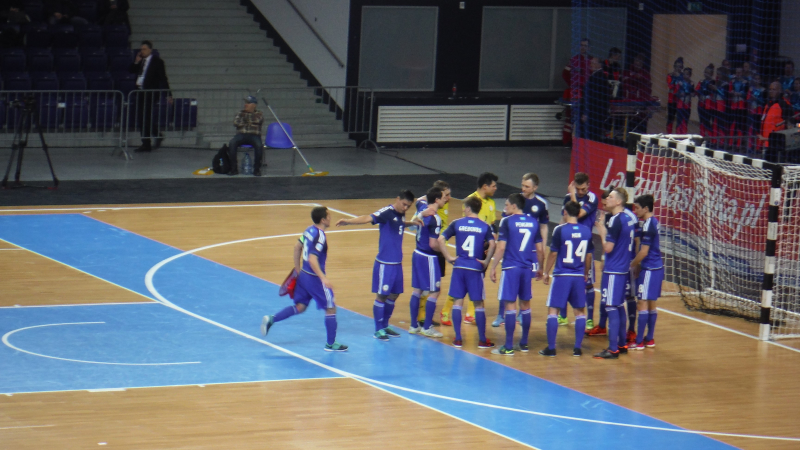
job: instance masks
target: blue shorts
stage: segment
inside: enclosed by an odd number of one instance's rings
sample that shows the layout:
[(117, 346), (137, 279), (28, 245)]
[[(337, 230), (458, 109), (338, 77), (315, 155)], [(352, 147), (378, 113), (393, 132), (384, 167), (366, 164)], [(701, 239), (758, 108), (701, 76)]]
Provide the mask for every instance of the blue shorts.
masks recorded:
[(415, 251), (412, 255), (412, 287), (423, 291), (436, 292), (440, 291), (441, 275), (438, 259), (436, 255), (428, 255)]
[(589, 290), (594, 288), (594, 284), (596, 283), (596, 273), (595, 268), (594, 261), (593, 259), (590, 269), (589, 273), (588, 280), (585, 281), (585, 284), (586, 292), (589, 292)]
[(586, 305), (585, 284), (583, 276), (553, 276), (551, 286), (547, 300), (547, 306), (556, 308), (565, 309), (568, 302), (574, 308), (584, 308)]
[(532, 265), (532, 272), (534, 275), (538, 272), (539, 268), (539, 266), (538, 262), (534, 262)]
[(403, 293), (403, 275), (402, 264), (386, 264), (375, 261), (373, 269), (372, 292), (381, 295), (386, 295), (399, 294)]
[(637, 287), (637, 281), (633, 274), (632, 270), (627, 278), (625, 290), (625, 298), (633, 300), (636, 298), (636, 292), (633, 290), (636, 285)]
[(468, 293), (470, 301), (484, 301), (485, 295), (483, 273), (480, 271), (458, 268), (454, 268), (452, 272), (450, 286), (448, 295), (455, 299), (464, 299)]
[(526, 269), (513, 267), (511, 268), (503, 269), (499, 283), (498, 298), (501, 301), (510, 301), (514, 302), (518, 298), (522, 301), (528, 301), (532, 299), (531, 288), (531, 283), (533, 272)]
[(638, 298), (641, 300), (657, 300), (661, 295), (662, 282), (664, 278), (664, 269), (662, 268), (654, 270), (641, 270), (637, 282)]
[(294, 303), (308, 306), (311, 299), (315, 301), (318, 309), (329, 309), (335, 307), (334, 295), (333, 291), (325, 287), (321, 281), (317, 276), (301, 271), (297, 279), (294, 296)]
[(623, 274), (615, 274), (603, 273), (602, 282), (602, 298), (601, 302), (607, 306), (619, 306), (623, 304), (625, 300), (625, 289), (626, 283), (629, 283), (630, 276), (629, 273)]

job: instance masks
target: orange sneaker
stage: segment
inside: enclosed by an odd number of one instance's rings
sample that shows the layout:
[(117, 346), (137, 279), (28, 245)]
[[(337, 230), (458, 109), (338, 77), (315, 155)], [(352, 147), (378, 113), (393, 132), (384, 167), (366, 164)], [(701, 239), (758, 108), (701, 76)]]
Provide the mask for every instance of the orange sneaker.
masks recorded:
[(466, 315), (464, 319), (465, 322), (470, 324), (474, 324), (475, 320), (474, 316)]
[(601, 327), (598, 325), (593, 328), (585, 333), (588, 336), (606, 336), (607, 332), (606, 328)]
[(442, 312), (441, 314), (440, 312), (440, 321), (442, 326), (452, 326), (452, 322), (451, 321), (448, 313), (446, 313)]

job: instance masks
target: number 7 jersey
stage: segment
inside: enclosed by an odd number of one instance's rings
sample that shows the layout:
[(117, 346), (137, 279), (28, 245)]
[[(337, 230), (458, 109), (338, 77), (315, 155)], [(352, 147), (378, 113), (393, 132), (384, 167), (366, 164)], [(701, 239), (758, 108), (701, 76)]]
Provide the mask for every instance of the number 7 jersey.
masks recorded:
[(585, 265), (586, 257), (592, 237), (592, 232), (586, 225), (566, 223), (558, 226), (554, 229), (550, 248), (552, 252), (557, 252), (557, 256), (553, 276), (579, 276), (583, 277), (585, 273)]

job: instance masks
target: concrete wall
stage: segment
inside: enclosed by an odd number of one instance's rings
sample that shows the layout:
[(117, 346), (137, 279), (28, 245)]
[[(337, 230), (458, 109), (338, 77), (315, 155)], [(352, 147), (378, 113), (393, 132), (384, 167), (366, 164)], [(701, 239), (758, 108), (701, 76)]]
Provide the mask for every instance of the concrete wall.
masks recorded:
[(303, 63), (320, 82), (324, 86), (344, 86), (346, 82), (346, 71), (350, 0), (291, 0), (346, 67), (341, 67), (298, 15), (286, 0), (252, 0), (253, 3), (268, 20), (299, 57)]

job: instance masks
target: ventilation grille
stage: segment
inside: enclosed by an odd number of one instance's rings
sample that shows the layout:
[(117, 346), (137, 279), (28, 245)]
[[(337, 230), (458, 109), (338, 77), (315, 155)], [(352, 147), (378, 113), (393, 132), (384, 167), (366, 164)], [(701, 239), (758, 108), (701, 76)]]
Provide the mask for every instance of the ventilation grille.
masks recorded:
[(378, 118), (377, 142), (428, 142), (473, 141), (505, 141), (508, 119), (508, 105), (467, 105), (463, 106), (379, 106)]
[(509, 132), (509, 141), (562, 140), (563, 121), (555, 119), (556, 114), (562, 112), (564, 108), (558, 105), (511, 105), (511, 118)]

